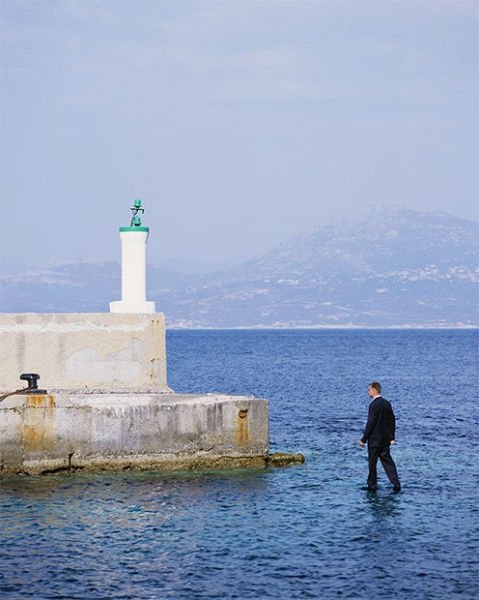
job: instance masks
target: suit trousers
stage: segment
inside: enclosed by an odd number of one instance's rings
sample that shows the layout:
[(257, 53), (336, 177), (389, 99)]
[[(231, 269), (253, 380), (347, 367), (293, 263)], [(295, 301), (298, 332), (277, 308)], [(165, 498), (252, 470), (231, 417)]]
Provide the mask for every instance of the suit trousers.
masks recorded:
[(377, 489), (377, 464), (379, 458), (386, 474), (392, 484), (396, 488), (400, 488), (400, 483), (395, 463), (390, 453), (390, 446), (376, 447), (372, 447), (368, 446), (369, 473), (367, 483), (369, 489)]

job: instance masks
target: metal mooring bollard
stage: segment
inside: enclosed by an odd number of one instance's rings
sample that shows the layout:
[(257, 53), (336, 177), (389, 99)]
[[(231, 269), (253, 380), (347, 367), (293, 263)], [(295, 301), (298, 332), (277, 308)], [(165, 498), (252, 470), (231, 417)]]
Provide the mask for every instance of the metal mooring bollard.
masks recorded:
[(31, 395), (29, 394), (45, 395), (49, 392), (46, 391), (48, 390), (38, 389), (38, 380), (41, 376), (39, 374), (31, 373), (24, 373), (20, 375), (20, 379), (28, 382), (27, 388), (23, 388), (16, 390), (0, 395), (0, 402), (1, 402), (10, 396), (20, 394)]
[(47, 391), (38, 388), (38, 379), (40, 379), (40, 375), (35, 373), (24, 373), (20, 375), (20, 379), (28, 382), (28, 386), (21, 391), (21, 393), (28, 394), (47, 394)]

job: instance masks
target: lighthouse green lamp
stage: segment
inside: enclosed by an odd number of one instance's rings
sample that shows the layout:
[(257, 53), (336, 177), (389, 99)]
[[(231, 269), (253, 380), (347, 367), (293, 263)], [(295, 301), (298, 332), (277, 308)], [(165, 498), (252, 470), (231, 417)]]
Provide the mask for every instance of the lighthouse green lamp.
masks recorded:
[(119, 227), (121, 243), (121, 301), (110, 302), (110, 312), (119, 313), (152, 313), (156, 312), (155, 302), (146, 301), (146, 247), (149, 234), (149, 228), (142, 225), (141, 217), (144, 213), (141, 200), (137, 198), (130, 209), (132, 213), (130, 226)]

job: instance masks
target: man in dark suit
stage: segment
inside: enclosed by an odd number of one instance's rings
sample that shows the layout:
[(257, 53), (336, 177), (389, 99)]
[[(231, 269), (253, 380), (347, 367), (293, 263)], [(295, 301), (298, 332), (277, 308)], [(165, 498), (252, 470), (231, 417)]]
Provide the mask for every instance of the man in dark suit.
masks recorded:
[(362, 448), (368, 443), (368, 449), (369, 471), (367, 482), (367, 489), (374, 492), (377, 488), (377, 464), (379, 458), (386, 474), (393, 486), (394, 492), (399, 492), (401, 487), (395, 463), (390, 454), (390, 447), (395, 441), (395, 416), (391, 404), (381, 396), (381, 385), (377, 382), (372, 382), (368, 387), (368, 393), (371, 399), (368, 412), (368, 418), (363, 436), (358, 443)]

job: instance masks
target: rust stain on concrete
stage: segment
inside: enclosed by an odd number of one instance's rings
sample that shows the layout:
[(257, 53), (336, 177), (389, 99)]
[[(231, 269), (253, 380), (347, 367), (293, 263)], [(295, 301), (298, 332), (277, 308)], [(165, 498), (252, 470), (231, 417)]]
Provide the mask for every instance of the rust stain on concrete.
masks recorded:
[(27, 396), (24, 406), (27, 408), (42, 408), (51, 409), (55, 408), (55, 399), (53, 395), (33, 394)]
[(51, 395), (32, 394), (27, 397), (24, 407), (24, 420), (23, 437), (24, 453), (36, 452), (50, 449), (54, 446), (55, 440), (55, 398)]
[(248, 409), (240, 409), (236, 421), (236, 441), (238, 445), (244, 445), (248, 444), (249, 440), (249, 432), (248, 413)]

